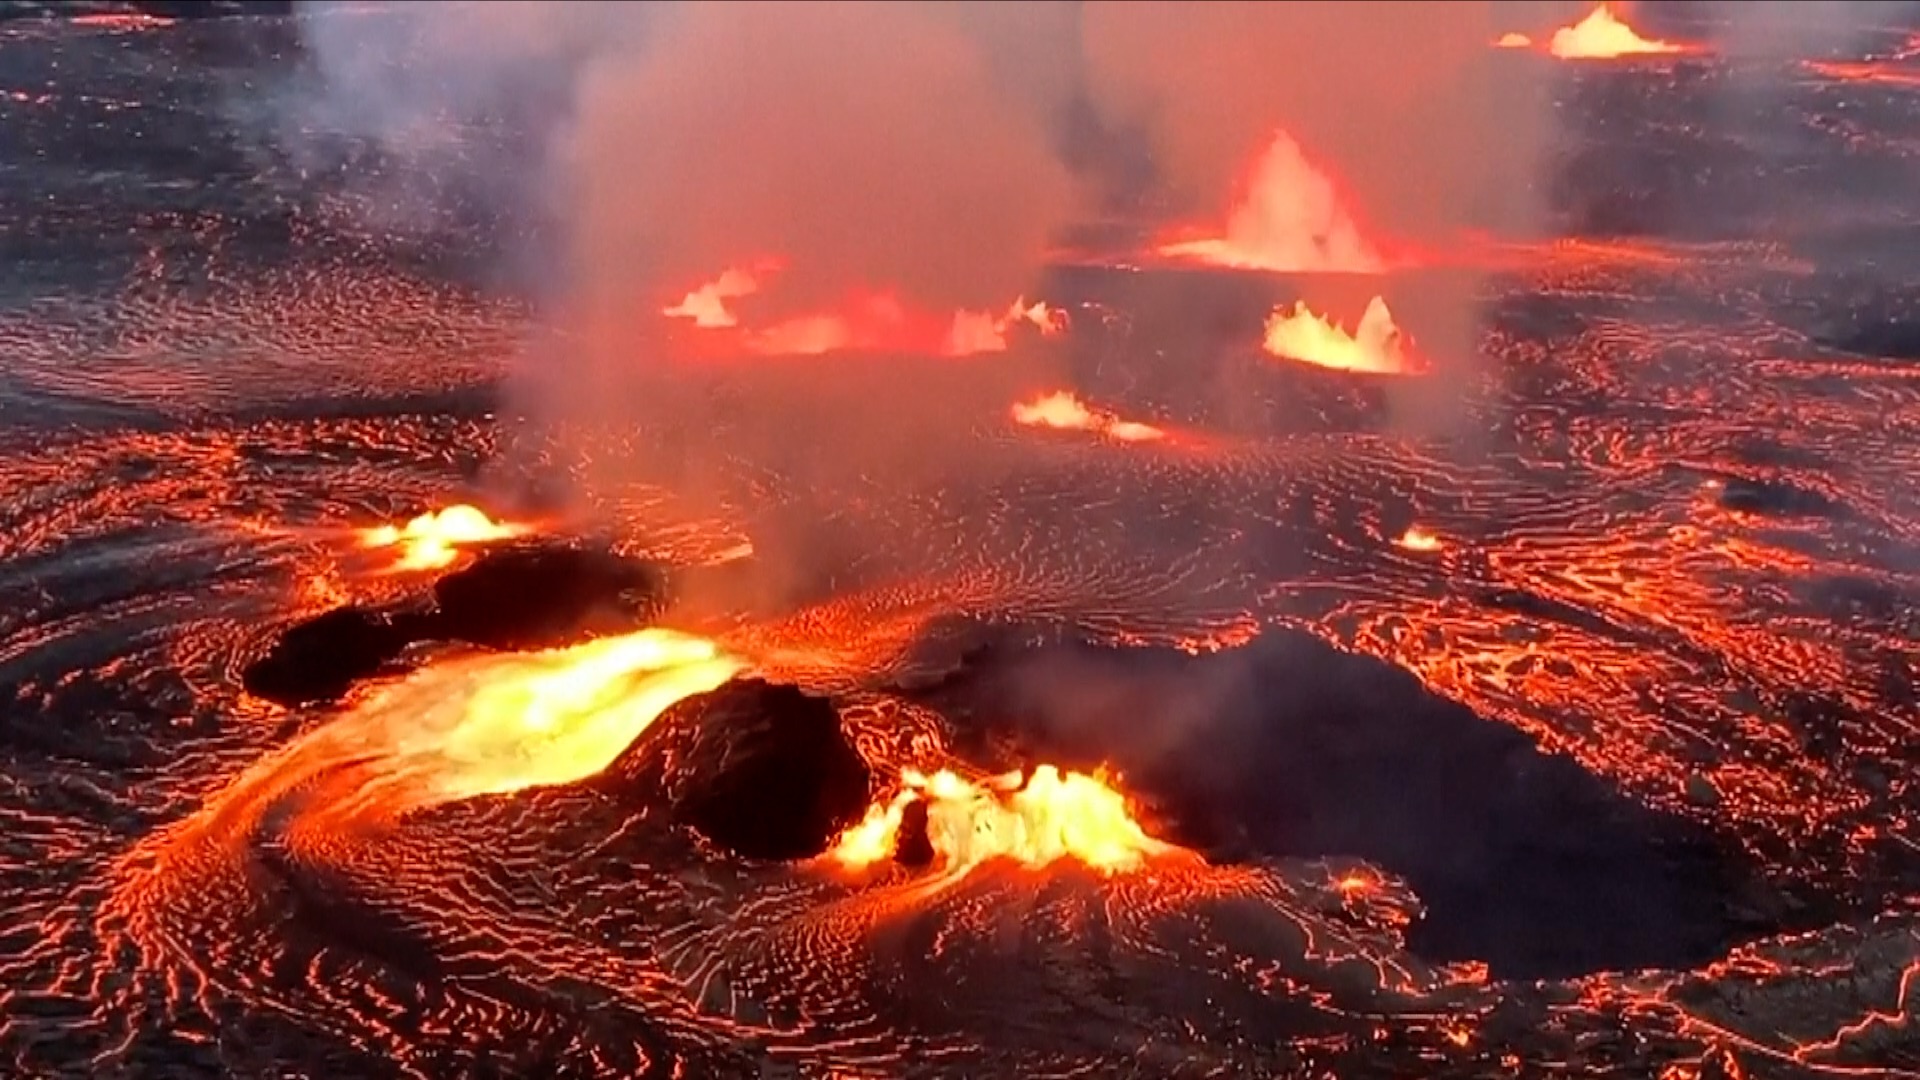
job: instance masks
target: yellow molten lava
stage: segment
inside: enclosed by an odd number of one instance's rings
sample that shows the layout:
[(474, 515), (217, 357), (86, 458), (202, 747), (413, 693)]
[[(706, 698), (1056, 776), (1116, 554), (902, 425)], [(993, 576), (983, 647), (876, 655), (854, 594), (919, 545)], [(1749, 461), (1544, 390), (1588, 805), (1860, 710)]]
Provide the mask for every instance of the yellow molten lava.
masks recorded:
[(1429, 552), (1441, 550), (1444, 544), (1437, 536), (1418, 527), (1408, 527), (1401, 536), (1395, 541), (1396, 545), (1410, 551)]
[(709, 639), (660, 628), (538, 653), (468, 657), (428, 667), (387, 688), (321, 731), (360, 749), (370, 782), (363, 796), (369, 807), (396, 812), (487, 795), (576, 782), (603, 771), (666, 710), (683, 699), (717, 689), (747, 666)]
[(705, 329), (734, 327), (738, 319), (726, 304), (730, 300), (751, 295), (759, 289), (757, 276), (750, 270), (729, 268), (713, 281), (703, 284), (685, 295), (680, 302), (663, 310), (663, 314), (670, 317), (691, 319), (696, 326)]
[(1687, 50), (1683, 45), (1643, 38), (1629, 26), (1614, 15), (1609, 4), (1602, 3), (1584, 19), (1570, 27), (1564, 27), (1555, 31), (1548, 43), (1548, 53), (1559, 59), (1611, 59), (1625, 56), (1680, 53)]
[(456, 559), (463, 545), (501, 541), (522, 535), (528, 530), (523, 526), (495, 521), (476, 507), (462, 504), (417, 516), (402, 526), (385, 525), (360, 531), (363, 545), (368, 548), (401, 547), (397, 568), (403, 570), (427, 570), (445, 567)]
[(1026, 778), (1019, 771), (973, 783), (946, 769), (929, 776), (911, 769), (903, 772), (901, 789), (891, 800), (872, 806), (864, 820), (843, 834), (829, 854), (845, 867), (858, 868), (886, 859), (894, 853), (906, 809), (916, 801), (926, 804), (929, 841), (942, 874), (960, 875), (989, 860), (1007, 859), (1034, 870), (1067, 858), (1108, 873), (1138, 868), (1147, 857), (1184, 850), (1150, 837), (1130, 813), (1125, 797), (1107, 784), (1101, 776), (1062, 771), (1051, 765), (1040, 765)]
[(1375, 374), (1412, 374), (1425, 370), (1425, 364), (1410, 348), (1411, 343), (1396, 325), (1384, 300), (1376, 295), (1368, 304), (1356, 329), (1352, 333), (1309, 310), (1304, 302), (1298, 302), (1290, 313), (1275, 308), (1265, 326), (1264, 348), (1271, 355), (1338, 370)]
[(1093, 410), (1069, 392), (1061, 391), (1037, 397), (1030, 402), (1017, 403), (1010, 408), (1010, 416), (1021, 425), (1090, 432), (1121, 441), (1133, 442), (1158, 440), (1166, 437), (1166, 431), (1143, 423), (1121, 420), (1109, 414)]
[(1373, 274), (1383, 271), (1386, 261), (1361, 232), (1333, 179), (1310, 160), (1297, 142), (1284, 132), (1276, 132), (1253, 168), (1228, 217), (1224, 236), (1168, 243), (1158, 248), (1162, 255), (1233, 268), (1288, 273), (1309, 272)]
[(1532, 40), (1528, 35), (1518, 32), (1508, 32), (1499, 37), (1494, 43), (1495, 47), (1512, 49), (1521, 48), (1530, 48), (1533, 44)]

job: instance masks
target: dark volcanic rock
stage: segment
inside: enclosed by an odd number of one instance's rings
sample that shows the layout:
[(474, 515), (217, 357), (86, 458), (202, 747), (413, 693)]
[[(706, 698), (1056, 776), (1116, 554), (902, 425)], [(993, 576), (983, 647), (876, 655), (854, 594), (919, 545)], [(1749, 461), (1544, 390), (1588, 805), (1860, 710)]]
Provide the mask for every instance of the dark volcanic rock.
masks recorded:
[(563, 646), (604, 634), (641, 630), (662, 605), (664, 578), (653, 565), (606, 553), (559, 547), (511, 547), (484, 554), (468, 567), (442, 577), (433, 587), (439, 614), (431, 636), (500, 649), (537, 649)]
[(929, 812), (925, 802), (915, 800), (903, 810), (900, 827), (896, 836), (895, 860), (905, 866), (916, 868), (932, 865), (935, 855), (929, 828)]
[(1725, 509), (1758, 515), (1780, 517), (1830, 517), (1838, 514), (1839, 508), (1823, 494), (1787, 483), (1730, 477), (1722, 482), (1719, 492), (1719, 502)]
[(242, 687), (255, 696), (287, 706), (333, 701), (345, 693), (357, 681), (376, 674), (393, 662), (412, 639), (408, 628), (389, 616), (354, 607), (341, 607), (290, 628), (263, 657), (249, 664), (242, 672)]
[[(1307, 635), (1270, 629), (1248, 646), (1198, 658), (1171, 650), (1109, 649), (1080, 644), (1035, 645), (1016, 628), (968, 655), (965, 670), (915, 695), (946, 715), (983, 747), (1011, 744), (989, 767), (1046, 761), (1077, 770), (1112, 765), (1161, 837), (1225, 858), (1357, 855), (1406, 879), (1428, 908), (1408, 938), (1423, 958), (1485, 960), (1499, 975), (1523, 978), (1702, 963), (1753, 931), (1752, 923), (1729, 915), (1729, 899), (1768, 892), (1741, 857), (1698, 822), (1646, 808), (1563, 756), (1544, 753), (1520, 732), (1427, 691), (1411, 673), (1336, 649)], [(1690, 796), (1711, 810), (1701, 782)]]
[(653, 725), (626, 766), (616, 766), (620, 787), (663, 795), (673, 817), (719, 846), (743, 857), (771, 860), (808, 858), (824, 851), (843, 830), (860, 820), (869, 802), (872, 783), (869, 768), (844, 735), (837, 711), (829, 701), (759, 680), (740, 680), (677, 706)]

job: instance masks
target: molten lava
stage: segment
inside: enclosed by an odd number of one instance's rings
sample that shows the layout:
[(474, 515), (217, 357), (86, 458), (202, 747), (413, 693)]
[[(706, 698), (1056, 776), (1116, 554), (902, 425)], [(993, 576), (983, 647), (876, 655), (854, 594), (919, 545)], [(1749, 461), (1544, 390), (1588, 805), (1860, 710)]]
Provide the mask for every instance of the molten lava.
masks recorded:
[(1040, 396), (1029, 402), (1014, 404), (1009, 411), (1013, 419), (1022, 425), (1089, 432), (1119, 441), (1130, 442), (1154, 441), (1166, 438), (1166, 431), (1147, 424), (1122, 420), (1108, 413), (1090, 408), (1069, 392), (1061, 391)]
[(368, 548), (397, 547), (401, 549), (396, 569), (411, 571), (438, 569), (450, 565), (458, 556), (462, 546), (495, 542), (519, 537), (528, 531), (525, 526), (495, 521), (474, 506), (461, 504), (417, 516), (402, 526), (387, 525), (361, 530), (362, 545)]
[(1550, 54), (1559, 59), (1609, 59), (1640, 55), (1673, 54), (1688, 51), (1684, 45), (1643, 38), (1627, 24), (1614, 15), (1609, 4), (1603, 2), (1585, 18), (1572, 26), (1557, 29), (1548, 42), (1547, 49)]
[(1426, 370), (1426, 362), (1413, 351), (1411, 340), (1398, 329), (1383, 298), (1376, 296), (1370, 301), (1353, 333), (1308, 309), (1304, 302), (1298, 302), (1290, 313), (1277, 308), (1267, 319), (1263, 346), (1271, 355), (1338, 370), (1371, 374), (1416, 374)]
[(1276, 272), (1381, 273), (1387, 262), (1364, 236), (1332, 179), (1308, 158), (1298, 143), (1285, 133), (1277, 131), (1253, 168), (1227, 219), (1224, 236), (1165, 243), (1157, 249), (1163, 255), (1226, 267)]
[(313, 736), (343, 744), (360, 760), (366, 781), (357, 796), (344, 799), (340, 808), (395, 813), (464, 799), (579, 781), (601, 772), (657, 718), (678, 701), (719, 688), (747, 665), (707, 639), (657, 627), (540, 653), (468, 657), (428, 667), (383, 690)]
[(739, 330), (737, 341), (747, 351), (763, 355), (813, 355), (846, 350), (930, 353), (954, 357), (1005, 351), (1012, 328), (1025, 324), (1048, 336), (1066, 328), (1064, 313), (1041, 302), (1029, 304), (1022, 297), (1003, 312), (962, 310), (946, 316), (911, 309), (889, 290), (859, 290), (850, 294), (836, 309), (793, 316), (763, 327), (744, 327), (731, 302), (760, 292), (764, 281), (782, 268), (779, 260), (762, 260), (749, 269), (732, 268), (685, 294), (680, 301), (661, 310), (664, 316), (688, 320), (701, 330)]
[(1532, 47), (1533, 43), (1531, 38), (1526, 34), (1518, 32), (1509, 32), (1504, 34), (1493, 43), (1496, 48), (1523, 49)]
[(1400, 537), (1394, 541), (1395, 545), (1409, 551), (1430, 552), (1442, 550), (1444, 545), (1437, 536), (1416, 526), (1406, 529)]
[(734, 268), (729, 268), (713, 281), (704, 284), (686, 294), (680, 302), (662, 310), (669, 317), (692, 319), (697, 327), (704, 329), (726, 328), (736, 326), (739, 320), (728, 307), (728, 301), (753, 294), (759, 289), (758, 278), (753, 271)]
[(893, 855), (908, 806), (920, 801), (926, 806), (928, 836), (937, 864), (944, 875), (960, 875), (992, 859), (1008, 859), (1030, 869), (1039, 869), (1068, 858), (1105, 872), (1137, 869), (1146, 858), (1184, 850), (1150, 837), (1131, 815), (1125, 798), (1100, 776), (1061, 771), (1052, 765), (1040, 765), (1026, 778), (1019, 771), (973, 783), (946, 769), (929, 776), (909, 769), (903, 773), (901, 790), (890, 800), (871, 807), (865, 819), (842, 835), (830, 854), (844, 866), (858, 869)]

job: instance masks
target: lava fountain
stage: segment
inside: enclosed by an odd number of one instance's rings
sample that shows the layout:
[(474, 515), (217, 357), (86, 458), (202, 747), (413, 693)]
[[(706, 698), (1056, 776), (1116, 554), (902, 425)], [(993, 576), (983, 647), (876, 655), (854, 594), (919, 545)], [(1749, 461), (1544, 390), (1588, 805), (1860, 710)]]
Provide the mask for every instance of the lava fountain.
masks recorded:
[(395, 570), (420, 571), (444, 568), (456, 560), (464, 546), (497, 542), (522, 536), (529, 531), (524, 525), (495, 521), (475, 506), (460, 504), (416, 516), (403, 526), (386, 525), (360, 530), (361, 545), (371, 549), (395, 547), (400, 548)]
[(1015, 403), (1009, 413), (1015, 422), (1025, 426), (1087, 432), (1123, 442), (1140, 442), (1163, 440), (1168, 435), (1164, 430), (1144, 423), (1123, 420), (1109, 413), (1089, 407), (1070, 392), (1060, 391), (1037, 397), (1029, 402)]
[(1603, 3), (1574, 26), (1558, 28), (1547, 42), (1547, 52), (1558, 59), (1613, 59), (1631, 56), (1676, 54), (1690, 51), (1686, 45), (1644, 38), (1614, 14), (1609, 4)]
[(681, 700), (717, 689), (748, 666), (711, 640), (663, 628), (649, 629), (544, 652), (466, 656), (430, 665), (375, 692), (349, 710), (249, 769), (206, 809), (210, 820), (251, 816), (296, 791), (310, 814), (327, 820), (390, 821), (411, 812), (451, 802), (579, 781), (603, 771), (662, 714)]
[(1310, 310), (1303, 301), (1296, 304), (1290, 313), (1276, 307), (1265, 326), (1264, 348), (1270, 355), (1333, 369), (1364, 374), (1417, 374), (1426, 370), (1426, 362), (1412, 349), (1412, 341), (1398, 328), (1383, 298), (1375, 296), (1368, 304), (1356, 328), (1351, 332)]
[(1285, 132), (1276, 132), (1252, 169), (1228, 217), (1223, 236), (1168, 242), (1157, 249), (1164, 256), (1224, 267), (1274, 272), (1375, 274), (1385, 270), (1386, 260), (1363, 234), (1333, 179), (1310, 159), (1300, 145)]
[(1070, 859), (1107, 873), (1137, 869), (1150, 857), (1181, 853), (1186, 850), (1150, 837), (1130, 812), (1125, 796), (1107, 784), (1104, 776), (1062, 771), (1051, 765), (1039, 765), (1029, 776), (1017, 771), (973, 783), (946, 769), (930, 776), (910, 769), (903, 773), (901, 788), (890, 800), (871, 806), (865, 819), (843, 834), (829, 854), (844, 867), (860, 868), (888, 858), (895, 852), (908, 808), (917, 802), (926, 806), (928, 839), (942, 877), (959, 877), (988, 861), (1005, 858), (1032, 870)]

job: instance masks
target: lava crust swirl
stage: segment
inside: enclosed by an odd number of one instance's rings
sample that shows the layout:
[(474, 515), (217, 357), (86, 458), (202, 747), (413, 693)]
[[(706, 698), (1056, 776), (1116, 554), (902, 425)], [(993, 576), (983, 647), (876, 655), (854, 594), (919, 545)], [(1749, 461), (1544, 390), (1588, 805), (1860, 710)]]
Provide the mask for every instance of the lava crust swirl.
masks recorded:
[[(959, 272), (1029, 239), (1023, 214), (1079, 191), (1022, 141), (968, 128), (976, 55), (889, 44), (799, 72), (844, 114), (896, 125), (878, 181), (837, 171), (870, 147), (777, 94), (762, 144), (719, 122), (769, 98), (711, 94), (697, 117), (646, 113), (656, 138), (525, 135), (525, 115), (585, 117), (632, 72), (594, 69), (552, 110), (548, 75), (630, 16), (505, 14), (529, 63), (469, 117), (416, 109), (376, 63), (351, 73), (392, 111), (258, 114), (297, 41), (456, 38), (494, 15), (199, 9), (177, 18), (110, 5), (0, 10), (0, 351), (0, 884), (0, 1074), (11, 1076), (1895, 1077), (1920, 1075), (1920, 496), (1920, 260), (1910, 211), (1920, 152), (1919, 28), (1847, 27), (1845, 49), (1783, 65), (1694, 46), (1719, 30), (1646, 3), (1569, 25), (1565, 65), (1468, 27), (1475, 56), (1546, 77), (1561, 124), (1545, 154), (1554, 241), (1511, 237), (1432, 259), (1358, 188), (1381, 177), (1328, 125), (1247, 123), (1216, 163), (1249, 181), (1213, 216), (1143, 196), (1085, 227), (1029, 281)], [(689, 203), (645, 160), (554, 201), (673, 207), (586, 239), (661, 256), (604, 259), (603, 292), (550, 303), (551, 264), (525, 256), (551, 208), (476, 163), (519, 162), (557, 141), (556, 162), (642, 143), (669, 159), (776, 147), (767, 176), (710, 168)], [(672, 5), (660, 64), (705, 65), (737, 6), (772, 27), (908, 19), (908, 5)], [(960, 88), (908, 110), (845, 73), (905, 66)], [(1436, 299), (1468, 263), (1483, 324), (1457, 350)], [(851, 202), (873, 219), (816, 228), (804, 211)], [(1101, 168), (1147, 159), (1114, 122)], [(728, 201), (764, 188), (798, 192), (773, 212)], [(971, 195), (914, 190), (965, 173)], [(1215, 132), (1174, 131), (1167, 158)]]

